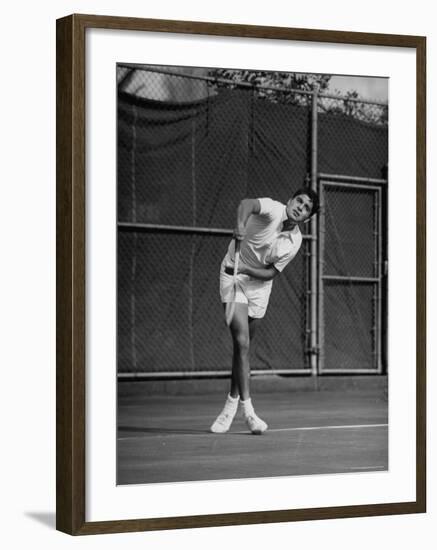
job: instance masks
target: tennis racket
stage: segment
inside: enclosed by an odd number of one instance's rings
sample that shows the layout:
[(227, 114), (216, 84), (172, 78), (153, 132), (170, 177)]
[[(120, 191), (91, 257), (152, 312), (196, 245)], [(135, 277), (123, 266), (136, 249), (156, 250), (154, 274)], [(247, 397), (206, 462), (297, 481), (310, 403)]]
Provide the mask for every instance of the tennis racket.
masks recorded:
[(232, 297), (231, 301), (227, 302), (225, 308), (225, 318), (227, 326), (231, 326), (230, 325), (232, 321), (235, 309), (235, 303), (237, 283), (238, 267), (239, 263), (240, 251), (240, 240), (236, 239), (235, 240), (234, 265), (232, 287)]

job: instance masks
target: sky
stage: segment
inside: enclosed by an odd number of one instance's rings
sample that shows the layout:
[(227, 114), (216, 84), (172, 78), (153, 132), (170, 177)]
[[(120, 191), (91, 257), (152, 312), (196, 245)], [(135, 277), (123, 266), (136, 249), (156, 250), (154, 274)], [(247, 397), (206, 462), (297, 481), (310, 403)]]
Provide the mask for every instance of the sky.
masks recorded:
[(338, 94), (343, 94), (351, 90), (356, 90), (361, 98), (381, 102), (388, 102), (388, 78), (368, 77), (344, 76), (333, 76), (330, 81), (328, 89), (329, 93)]

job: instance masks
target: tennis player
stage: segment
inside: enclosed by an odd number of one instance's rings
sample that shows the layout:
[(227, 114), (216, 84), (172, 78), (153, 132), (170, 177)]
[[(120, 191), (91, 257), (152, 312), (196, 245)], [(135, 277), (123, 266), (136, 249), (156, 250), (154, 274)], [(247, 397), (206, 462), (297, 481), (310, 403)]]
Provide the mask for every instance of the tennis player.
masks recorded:
[[(272, 286), (273, 280), (297, 254), (302, 242), (302, 236), (299, 225), (308, 221), (318, 211), (319, 203), (317, 194), (309, 188), (300, 188), (285, 205), (269, 198), (247, 199), (242, 200), (237, 209), (237, 221), (233, 239), (221, 264), (220, 279), (220, 296), (223, 304), (235, 300), (235, 308), (230, 327), (233, 343), (233, 353), (231, 383), (230, 391), (223, 409), (210, 428), (213, 433), (224, 433), (229, 430), (240, 403), (249, 430), (254, 434), (260, 435), (269, 427), (255, 412), (250, 396), (249, 381), (250, 376), (249, 355), (250, 343), (253, 338), (256, 326), (266, 313)], [(236, 288), (234, 284), (233, 274), (235, 239), (240, 240), (240, 258)]]

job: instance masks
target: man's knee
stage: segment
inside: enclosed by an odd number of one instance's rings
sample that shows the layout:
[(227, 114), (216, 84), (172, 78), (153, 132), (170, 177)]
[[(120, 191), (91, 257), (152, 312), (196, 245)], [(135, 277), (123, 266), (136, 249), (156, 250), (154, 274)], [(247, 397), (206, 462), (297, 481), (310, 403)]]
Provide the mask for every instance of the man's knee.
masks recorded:
[(234, 340), (234, 344), (240, 353), (249, 353), (250, 341), (249, 335), (243, 332), (238, 332), (240, 333), (235, 334), (233, 340)]

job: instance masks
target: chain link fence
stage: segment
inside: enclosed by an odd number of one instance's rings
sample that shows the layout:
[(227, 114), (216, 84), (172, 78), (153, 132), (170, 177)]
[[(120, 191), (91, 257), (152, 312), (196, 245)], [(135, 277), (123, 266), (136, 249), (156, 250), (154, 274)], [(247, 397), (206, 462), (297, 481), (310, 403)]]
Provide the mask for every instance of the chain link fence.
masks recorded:
[[(297, 91), (291, 87), (299, 81), (285, 73), (270, 79), (269, 74), (195, 68), (118, 65), (118, 180), (117, 184), (118, 224), (118, 371), (121, 376), (180, 376), (225, 375), (229, 373), (232, 355), (231, 340), (225, 324), (218, 289), (219, 267), (232, 235), (238, 203), (245, 197), (270, 197), (285, 203), (296, 189), (306, 181), (314, 168), (312, 164), (312, 107), (315, 96), (309, 81)], [(307, 223), (301, 252), (275, 282), (267, 314), (260, 326), (252, 352), (251, 368), (256, 372), (310, 373), (311, 354), (317, 354), (310, 339), (315, 324), (311, 318), (311, 302), (319, 294), (311, 267), (317, 236), (314, 226)], [(317, 99), (319, 172), (377, 178), (383, 166), (387, 164), (387, 106), (371, 106), (362, 102), (334, 99), (320, 94)], [(366, 193), (360, 193), (350, 202), (333, 204), (340, 235), (351, 228), (341, 223), (342, 211), (347, 209), (363, 237), (369, 232), (367, 220), (362, 219), (361, 195), (366, 203)], [(345, 260), (344, 269), (348, 272), (358, 256), (366, 267), (367, 262), (354, 246), (348, 248), (347, 240), (340, 239)], [(360, 359), (370, 348), (353, 342), (348, 357)], [(340, 261), (334, 249), (327, 261), (333, 264)], [(357, 322), (352, 313), (343, 317), (349, 325)]]

